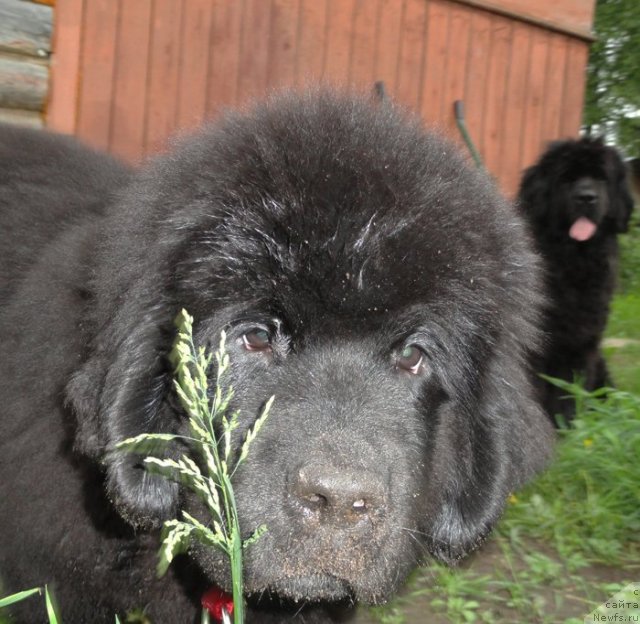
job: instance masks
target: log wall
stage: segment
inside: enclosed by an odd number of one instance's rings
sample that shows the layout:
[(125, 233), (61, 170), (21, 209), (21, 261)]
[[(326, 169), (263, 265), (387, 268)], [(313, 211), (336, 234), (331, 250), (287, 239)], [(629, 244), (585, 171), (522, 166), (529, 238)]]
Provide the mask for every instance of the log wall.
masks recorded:
[(51, 52), (51, 39), (53, 12), (52, 7), (21, 0), (0, 0), (0, 121), (35, 126), (42, 126), (43, 122), (47, 99), (49, 76), (49, 59)]

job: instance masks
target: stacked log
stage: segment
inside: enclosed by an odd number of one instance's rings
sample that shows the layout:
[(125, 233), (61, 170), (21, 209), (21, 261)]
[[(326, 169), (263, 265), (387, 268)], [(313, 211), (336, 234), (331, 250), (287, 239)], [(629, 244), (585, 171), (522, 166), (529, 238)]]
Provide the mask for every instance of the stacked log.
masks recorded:
[(42, 127), (47, 97), (53, 14), (53, 7), (27, 0), (0, 0), (0, 121), (38, 127)]

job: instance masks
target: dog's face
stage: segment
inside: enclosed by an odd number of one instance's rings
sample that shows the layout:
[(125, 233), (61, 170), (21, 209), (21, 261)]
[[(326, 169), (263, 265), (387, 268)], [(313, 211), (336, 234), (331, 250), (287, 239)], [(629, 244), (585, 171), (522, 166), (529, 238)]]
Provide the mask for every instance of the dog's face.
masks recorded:
[[(549, 453), (552, 430), (533, 399), (525, 364), (527, 349), (537, 341), (537, 265), (519, 220), (482, 174), (473, 170), (448, 146), (393, 110), (327, 95), (272, 102), (246, 117), (233, 117), (155, 165), (128, 194), (118, 216), (120, 236), (112, 236), (103, 250), (96, 324), (101, 327), (91, 358), (68, 389), (79, 417), (79, 446), (107, 462), (108, 490), (122, 516), (139, 523), (174, 514), (180, 504), (199, 514), (198, 503), (161, 480), (144, 475), (137, 460), (111, 450), (114, 443), (144, 430), (185, 431), (185, 416), (175, 409), (165, 357), (171, 343), (170, 320), (181, 306), (194, 314), (197, 342), (216, 346), (221, 330), (227, 331), (231, 370), (226, 381), (235, 390), (232, 408), (241, 414), (236, 447), (271, 395), (276, 396), (272, 410), (234, 481), (242, 531), (247, 536), (264, 523), (268, 531), (245, 552), (247, 592), (314, 601), (355, 598), (374, 603), (387, 597), (426, 552), (447, 561), (459, 558), (481, 541), (499, 516), (508, 493), (541, 466)], [(212, 581), (228, 586), (229, 572), (219, 552), (195, 546), (193, 556)], [(113, 314), (113, 300), (122, 301), (122, 309)]]
[[(281, 596), (308, 600), (348, 598), (376, 602), (387, 596), (415, 564), (420, 553), (416, 540), (425, 505), (425, 483), (436, 482), (433, 474), (429, 480), (427, 438), (435, 427), (443, 392), (436, 380), (436, 352), (426, 333), (429, 326), (417, 321), (415, 309), (344, 315), (311, 293), (294, 302), (275, 295), (255, 302), (247, 310), (225, 309), (199, 329), (199, 336), (216, 336), (223, 326), (228, 331), (232, 369), (228, 382), (237, 391), (233, 408), (240, 410), (241, 434), (251, 425), (268, 397), (275, 395), (274, 406), (234, 482), (241, 523), (247, 535), (263, 523), (268, 531), (246, 551), (246, 590), (256, 594), (266, 589)], [(217, 552), (201, 549), (196, 553), (203, 568), (219, 583), (229, 583), (227, 565)], [(427, 407), (433, 411), (431, 424), (424, 416)], [(359, 291), (354, 281), (348, 285), (355, 297)]]
[(582, 243), (590, 240), (600, 233), (602, 235), (626, 231), (633, 204), (626, 177), (626, 168), (616, 151), (597, 139), (584, 138), (580, 140), (554, 143), (535, 165), (525, 172), (520, 191), (520, 201), (526, 214), (541, 228), (555, 231), (560, 238), (569, 238)]
[[(473, 547), (489, 527), (475, 527), (470, 538), (444, 518), (453, 473), (470, 471), (474, 455), (498, 452), (492, 439), (475, 448), (468, 406), (474, 405), (497, 354), (492, 345), (501, 341), (497, 301), (502, 258), (483, 256), (484, 243), (462, 234), (460, 241), (435, 240), (417, 211), (406, 202), (401, 213), (374, 197), (361, 198), (344, 186), (342, 215), (350, 208), (349, 219), (322, 223), (312, 217), (318, 198), (308, 197), (304, 208), (266, 202), (246, 196), (244, 206), (252, 205), (252, 235), (244, 227), (245, 213), (227, 221), (223, 230), (198, 229), (208, 252), (194, 239), (181, 263), (181, 284), (192, 284), (181, 296), (191, 309), (202, 310), (198, 341), (214, 343), (222, 328), (228, 333), (232, 369), (228, 381), (237, 394), (232, 408), (240, 410), (241, 432), (251, 425), (269, 396), (276, 396), (272, 410), (235, 482), (240, 518), (247, 535), (264, 522), (269, 530), (246, 553), (246, 586), (251, 593), (270, 592), (302, 600), (355, 598), (372, 603), (388, 597), (422, 555), (430, 539), (443, 541), (455, 557)], [(494, 459), (476, 457), (481, 472), (477, 492), (464, 492), (470, 516), (484, 508), (496, 485)], [(220, 583), (229, 580), (225, 562), (218, 552), (198, 549), (199, 562)], [(222, 290), (233, 304), (218, 308), (212, 298)], [(217, 259), (234, 256), (235, 268), (226, 274)], [(306, 225), (303, 217), (292, 226), (292, 213), (309, 216), (315, 223)], [(441, 231), (440, 215), (433, 215), (429, 226)], [(242, 248), (231, 242), (243, 231)], [(428, 198), (415, 197), (415, 208)], [(486, 427), (495, 427), (488, 413)], [(333, 185), (341, 185), (339, 170)], [(208, 319), (204, 311), (216, 310)]]
[(563, 183), (562, 193), (567, 197), (564, 201), (566, 225), (569, 225), (568, 234), (571, 238), (579, 242), (583, 242), (593, 237), (609, 211), (609, 197), (606, 179), (583, 176), (572, 182)]

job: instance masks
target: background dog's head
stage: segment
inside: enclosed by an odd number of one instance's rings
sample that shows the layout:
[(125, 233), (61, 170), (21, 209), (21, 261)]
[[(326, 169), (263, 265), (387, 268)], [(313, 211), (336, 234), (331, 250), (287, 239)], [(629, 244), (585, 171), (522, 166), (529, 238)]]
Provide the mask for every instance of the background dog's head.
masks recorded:
[(613, 234), (626, 231), (633, 204), (628, 184), (626, 167), (615, 149), (605, 145), (603, 140), (586, 137), (579, 140), (570, 140), (553, 143), (536, 164), (525, 171), (519, 193), (519, 202), (523, 210), (538, 229), (544, 229), (560, 238), (568, 237), (581, 243), (590, 240), (598, 234)]
[[(373, 603), (387, 596), (426, 552), (450, 562), (476, 546), (495, 522), (510, 491), (545, 463), (551, 443), (551, 428), (532, 397), (526, 365), (526, 351), (537, 341), (538, 269), (522, 224), (485, 175), (472, 168), (449, 144), (425, 132), (416, 120), (389, 106), (374, 106), (366, 99), (322, 92), (304, 96), (284, 95), (241, 115), (230, 115), (150, 166), (128, 190), (105, 235), (95, 273), (92, 352), (67, 389), (79, 421), (77, 447), (105, 462), (109, 493), (120, 513), (135, 523), (154, 523), (180, 506), (198, 507), (174, 487), (144, 473), (137, 459), (114, 451), (115, 442), (144, 431), (183, 431), (186, 418), (174, 405), (166, 356), (172, 341), (171, 319), (184, 306), (195, 316), (198, 341), (216, 345), (220, 331), (227, 330), (235, 408), (240, 410), (241, 435), (254, 421), (268, 397), (276, 395), (272, 411), (235, 481), (241, 524), (247, 535), (264, 522), (269, 531), (245, 553), (248, 592), (272, 591), (282, 596), (312, 600), (356, 597)], [(217, 583), (228, 584), (226, 565), (216, 551), (196, 549), (196, 560)]]

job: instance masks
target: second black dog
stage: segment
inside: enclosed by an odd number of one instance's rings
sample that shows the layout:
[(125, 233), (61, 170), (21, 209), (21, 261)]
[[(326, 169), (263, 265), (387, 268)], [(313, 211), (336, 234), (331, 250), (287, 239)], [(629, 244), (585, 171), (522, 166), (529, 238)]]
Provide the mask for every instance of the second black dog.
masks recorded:
[[(584, 138), (579, 140), (568, 140), (552, 144), (536, 164), (525, 171), (519, 193), (520, 208), (530, 224), (539, 250), (546, 263), (547, 285), (550, 301), (545, 320), (548, 342), (545, 356), (535, 362), (536, 372), (568, 381), (580, 378), (587, 389), (592, 390), (610, 383), (600, 346), (609, 311), (609, 304), (614, 290), (618, 253), (617, 234), (627, 230), (633, 203), (629, 190), (625, 165), (616, 150), (605, 145), (601, 139)], [(541, 379), (539, 385), (543, 405), (553, 419), (559, 414), (566, 422), (574, 416), (574, 402), (565, 398), (566, 392)]]

